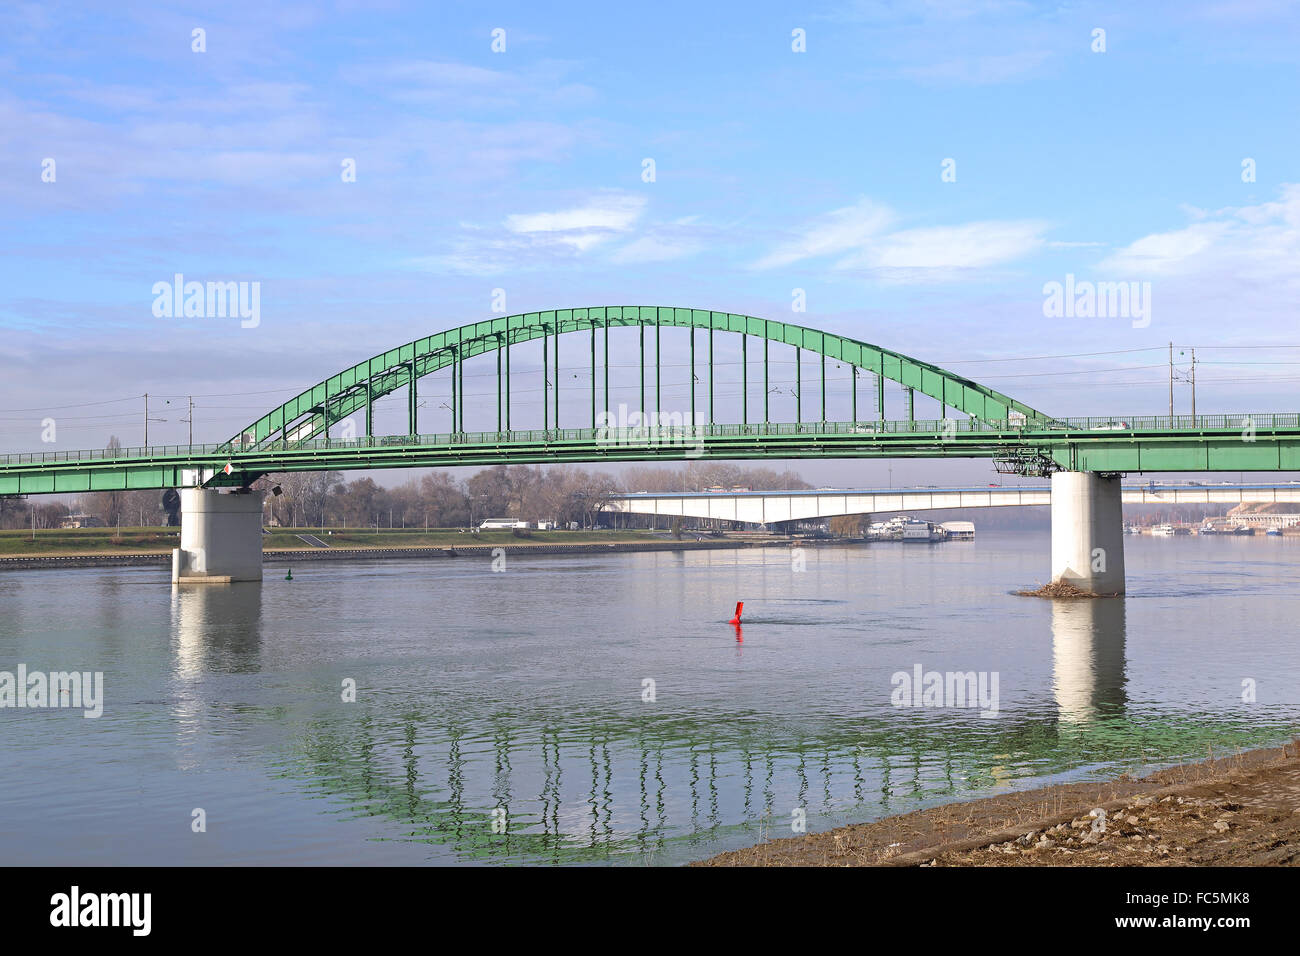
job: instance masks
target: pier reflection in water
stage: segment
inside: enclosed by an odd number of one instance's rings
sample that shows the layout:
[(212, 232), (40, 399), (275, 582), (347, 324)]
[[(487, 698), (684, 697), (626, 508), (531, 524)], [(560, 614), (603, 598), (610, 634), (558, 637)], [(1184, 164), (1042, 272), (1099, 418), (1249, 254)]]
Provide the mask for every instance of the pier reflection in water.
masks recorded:
[[(1202, 756), (1207, 749), (1262, 744), (1288, 736), (1300, 717), (1295, 699), (1246, 710), (1236, 697), (1237, 663), (1220, 675), (1205, 664), (1224, 652), (1222, 633), (1202, 623), (1225, 601), (1247, 615), (1258, 597), (1249, 584), (1215, 588), (1223, 568), (1185, 573), (1178, 594), (1164, 595), (1133, 561), (1134, 592), (1152, 596), (1059, 603), (1011, 595), (1040, 573), (1038, 540), (986, 538), (962, 547), (810, 549), (806, 573), (792, 574), (789, 554), (764, 551), (514, 559), (504, 576), (470, 562), (341, 564), (302, 570), (290, 584), (272, 572), (261, 586), (155, 588), (142, 571), (36, 572), (5, 581), (27, 631), (0, 634), (0, 651), (10, 658), (52, 641), (109, 671), (107, 712), (101, 721), (8, 722), (0, 753), (33, 790), (0, 789), (0, 847), (10, 859), (32, 858), (59, 843), (37, 788), (74, 781), (64, 812), (92, 841), (100, 831), (131, 833), (99, 862), (678, 862), (790, 832), (793, 810), (804, 810), (810, 831), (1014, 787)], [(896, 708), (890, 703), (891, 675), (919, 663), (929, 670), (998, 672), (1001, 698), (993, 720), (970, 708)], [(1287, 687), (1300, 686), (1300, 670), (1283, 634), (1268, 631), (1234, 652)], [(196, 844), (158, 835), (157, 819), (199, 805), (221, 826), (221, 839)], [(1295, 592), (1260, 574), (1281, 616), (1300, 611)], [(88, 594), (113, 616), (112, 630), (97, 631), (83, 612)], [(738, 594), (747, 599), (744, 641), (726, 623)], [(644, 679), (655, 680), (655, 700), (642, 700)], [(349, 679), (358, 687), (355, 704), (340, 693)]]
[(1126, 604), (1123, 598), (1052, 600), (1052, 622), (1054, 677), (1053, 683), (1060, 721), (1080, 724), (1099, 717), (1120, 717), (1125, 705), (1125, 624)]
[(262, 584), (257, 583), (240, 583), (225, 585), (171, 585), (171, 615), (174, 644), (175, 675), (178, 679), (199, 678), (207, 671), (234, 673), (253, 673), (259, 669), (258, 657), (261, 645)]

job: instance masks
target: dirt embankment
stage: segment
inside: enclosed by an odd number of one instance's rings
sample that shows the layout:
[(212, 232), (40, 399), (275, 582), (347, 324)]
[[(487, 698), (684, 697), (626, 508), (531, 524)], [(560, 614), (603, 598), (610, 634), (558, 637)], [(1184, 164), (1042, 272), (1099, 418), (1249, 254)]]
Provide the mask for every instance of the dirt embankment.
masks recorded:
[(1126, 775), (1110, 782), (1068, 784), (937, 807), (822, 833), (771, 841), (694, 864), (712, 866), (1110, 866), (1300, 865), (1300, 740), (1288, 745), (1170, 768), (1138, 780)]

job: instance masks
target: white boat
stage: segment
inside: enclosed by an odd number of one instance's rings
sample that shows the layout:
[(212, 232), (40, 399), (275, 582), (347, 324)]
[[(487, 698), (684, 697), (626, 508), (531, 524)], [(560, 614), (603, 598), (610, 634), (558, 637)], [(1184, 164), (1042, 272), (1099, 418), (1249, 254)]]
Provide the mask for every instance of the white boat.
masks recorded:
[(901, 540), (906, 543), (930, 543), (944, 540), (946, 535), (943, 529), (932, 525), (928, 522), (920, 521), (908, 521), (902, 528)]
[(1154, 536), (1174, 536), (1175, 530), (1171, 524), (1162, 524), (1152, 528), (1151, 533)]

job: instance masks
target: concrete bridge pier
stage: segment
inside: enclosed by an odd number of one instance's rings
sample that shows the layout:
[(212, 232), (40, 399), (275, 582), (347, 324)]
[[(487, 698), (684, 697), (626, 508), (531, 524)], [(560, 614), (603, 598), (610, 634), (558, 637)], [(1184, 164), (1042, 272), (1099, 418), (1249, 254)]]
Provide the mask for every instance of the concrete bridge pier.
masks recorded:
[(226, 583), (262, 580), (262, 532), (263, 492), (242, 491), (222, 492), (215, 489), (189, 488), (181, 490), (181, 548), (173, 550), (172, 583)]
[(1061, 471), (1051, 475), (1051, 504), (1052, 582), (1065, 582), (1100, 595), (1121, 595), (1125, 590), (1121, 486), (1119, 477), (1088, 472)]

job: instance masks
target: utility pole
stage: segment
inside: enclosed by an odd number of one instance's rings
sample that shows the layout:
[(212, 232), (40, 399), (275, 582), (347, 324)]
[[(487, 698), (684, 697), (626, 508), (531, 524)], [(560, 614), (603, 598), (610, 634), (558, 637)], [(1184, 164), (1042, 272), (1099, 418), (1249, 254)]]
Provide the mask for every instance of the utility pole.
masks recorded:
[(1171, 340), (1169, 344), (1169, 415), (1172, 421), (1174, 413), (1174, 369), (1173, 344)]
[(192, 431), (193, 421), (193, 405), (192, 396), (188, 396), (188, 415), (187, 419), (189, 435), (188, 436), (188, 444), (192, 446), (193, 444), (193, 435)]
[(1191, 394), (1191, 411), (1193, 419), (1193, 425), (1195, 428), (1196, 406), (1196, 395), (1195, 370), (1196, 360), (1194, 347), (1191, 350), (1191, 367), (1190, 372)]
[(148, 448), (148, 424), (149, 420), (148, 407), (148, 394), (144, 393), (144, 439), (143, 443), (144, 447)]

